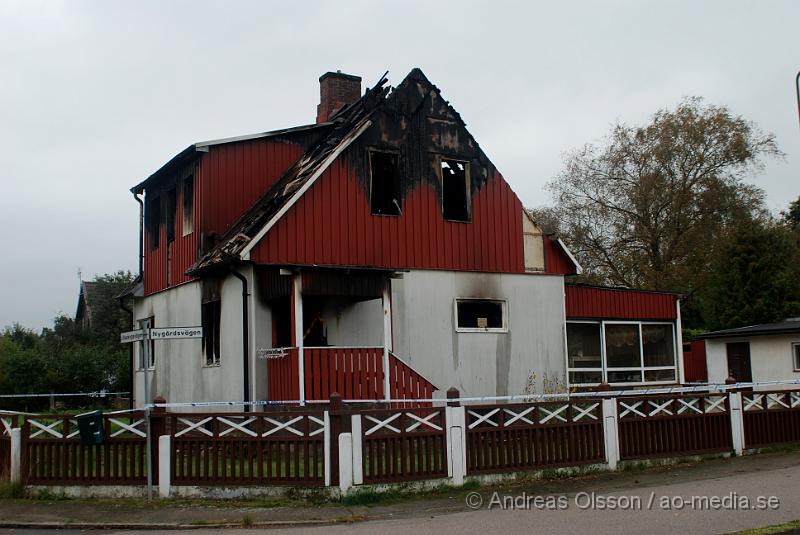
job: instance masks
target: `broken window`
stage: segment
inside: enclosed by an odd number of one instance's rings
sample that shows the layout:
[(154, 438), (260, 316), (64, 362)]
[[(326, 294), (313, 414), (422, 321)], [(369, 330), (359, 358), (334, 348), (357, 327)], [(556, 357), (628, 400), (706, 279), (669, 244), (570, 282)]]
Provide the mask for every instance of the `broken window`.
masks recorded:
[(177, 196), (176, 189), (172, 188), (167, 192), (166, 201), (166, 217), (165, 221), (166, 225), (166, 235), (167, 243), (172, 243), (175, 238), (176, 217), (177, 203)]
[(161, 205), (159, 195), (153, 195), (153, 197), (148, 199), (145, 216), (146, 224), (146, 229), (149, 236), (150, 246), (153, 250), (159, 246), (159, 239), (161, 219)]
[(388, 215), (397, 216), (401, 215), (400, 196), (399, 154), (387, 152), (370, 151), (371, 195), (371, 214), (376, 215)]
[[(139, 342), (138, 361), (138, 369), (143, 369), (145, 361), (145, 344), (148, 344), (148, 351), (149, 369), (153, 369), (155, 364), (155, 342), (152, 338), (147, 340), (142, 340)], [(138, 320), (138, 325), (140, 329), (151, 328), (155, 327), (154, 315), (148, 318)]]
[(477, 299), (456, 299), (457, 330), (468, 332), (476, 331), (483, 332), (504, 332), (507, 330), (506, 319), (506, 302), (501, 300)]
[(205, 358), (205, 364), (208, 366), (220, 365), (220, 337), (221, 315), (221, 300), (216, 300), (207, 302), (202, 304), (201, 313), (201, 319), (203, 330), (203, 351)]
[(193, 218), (194, 186), (194, 180), (192, 174), (184, 179), (182, 191), (183, 203), (183, 236), (193, 233)]
[(471, 204), (469, 174), (469, 166), (467, 162), (445, 159), (441, 159), (442, 201), (443, 217), (447, 220), (465, 222), (470, 222)]
[(794, 371), (796, 372), (800, 372), (800, 343), (792, 343)]

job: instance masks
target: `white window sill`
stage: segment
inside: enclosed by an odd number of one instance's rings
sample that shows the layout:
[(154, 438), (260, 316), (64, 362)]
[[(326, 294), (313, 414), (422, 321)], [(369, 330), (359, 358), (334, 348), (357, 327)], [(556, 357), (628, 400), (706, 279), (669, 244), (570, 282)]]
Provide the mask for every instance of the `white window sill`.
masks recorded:
[(219, 362), (215, 362), (217, 363), (210, 364), (206, 363), (202, 364), (201, 368), (206, 368), (210, 369), (219, 368), (221, 367), (221, 363)]
[(502, 334), (504, 333), (508, 333), (508, 329), (498, 328), (456, 328), (456, 332), (461, 333), (498, 333)]

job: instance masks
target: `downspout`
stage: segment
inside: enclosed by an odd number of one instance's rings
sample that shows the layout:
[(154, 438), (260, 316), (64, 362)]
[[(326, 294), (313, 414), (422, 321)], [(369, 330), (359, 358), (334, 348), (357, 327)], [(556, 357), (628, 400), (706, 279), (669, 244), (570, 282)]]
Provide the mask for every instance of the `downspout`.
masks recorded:
[[(143, 259), (144, 225), (144, 203), (142, 198), (140, 198), (138, 193), (133, 192), (134, 198), (139, 205), (139, 240), (138, 263), (138, 276), (143, 279)], [(134, 407), (135, 381), (134, 344), (129, 344), (129, 372), (130, 388), (129, 407), (132, 411)], [(133, 327), (134, 317), (133, 310), (127, 307), (121, 299), (120, 304), (121, 308), (129, 313), (131, 320), (131, 324)]]
[[(129, 374), (130, 388), (131, 390), (129, 398), (129, 409), (134, 410), (134, 344), (127, 344), (129, 347)], [(124, 304), (124, 298), (120, 298), (119, 303), (120, 307), (130, 315), (131, 320), (131, 324), (133, 324), (133, 310)]]
[(144, 204), (138, 193), (133, 193), (135, 200), (139, 203), (140, 207), (139, 224), (139, 243), (138, 266), (138, 271), (140, 276), (144, 275), (143, 274), (143, 245), (144, 223)]
[[(242, 351), (243, 371), (244, 401), (250, 403), (249, 357), (249, 330), (248, 325), (249, 321), (248, 302), (248, 285), (247, 278), (238, 271), (231, 265), (231, 274), (241, 281), (242, 285), (242, 341), (243, 347)], [(244, 412), (250, 412), (250, 405), (244, 405)]]

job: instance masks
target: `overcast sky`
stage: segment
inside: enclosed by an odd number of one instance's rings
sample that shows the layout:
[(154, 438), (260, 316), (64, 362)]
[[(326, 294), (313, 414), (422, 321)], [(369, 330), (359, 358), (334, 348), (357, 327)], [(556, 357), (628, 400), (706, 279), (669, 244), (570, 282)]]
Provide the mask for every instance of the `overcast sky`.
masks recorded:
[(800, 194), (800, 133), (793, 80), (800, 67), (800, 1), (704, 1), (484, 2), (330, 1), (326, 2), (70, 1), (0, 0), (0, 224), (3, 246), (0, 255), (0, 327), (17, 321), (36, 330), (49, 324), (56, 313), (75, 313), (79, 267), (85, 278), (119, 269), (136, 269), (138, 207), (128, 190), (192, 142), (312, 123), (319, 97), (318, 76), (331, 69), (356, 74), (372, 85), (386, 69), (393, 86), (418, 65), (462, 115), (472, 133), (528, 207), (550, 202), (542, 186), (560, 170), (563, 152), (602, 137), (613, 122), (642, 123), (657, 109), (675, 105), (685, 95), (703, 96), (711, 103), (725, 105), (775, 134), (787, 160), (773, 163), (752, 181), (766, 191), (769, 207), (776, 212)]

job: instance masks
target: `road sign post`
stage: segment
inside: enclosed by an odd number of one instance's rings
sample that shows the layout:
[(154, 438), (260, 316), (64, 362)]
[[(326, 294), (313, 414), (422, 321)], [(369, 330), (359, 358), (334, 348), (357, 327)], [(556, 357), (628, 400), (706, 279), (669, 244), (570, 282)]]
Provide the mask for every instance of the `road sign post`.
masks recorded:
[[(157, 328), (150, 326), (149, 319), (144, 321), (141, 329), (122, 333), (120, 337), (120, 343), (127, 343), (142, 342), (143, 367), (144, 375), (145, 418), (146, 438), (147, 478), (148, 500), (152, 500), (153, 490), (152, 459), (152, 444), (150, 414), (150, 388), (149, 381), (150, 353), (150, 340), (188, 339), (203, 338), (203, 328), (198, 326), (186, 327), (169, 327)], [(135, 385), (132, 385), (133, 391), (135, 396)]]

